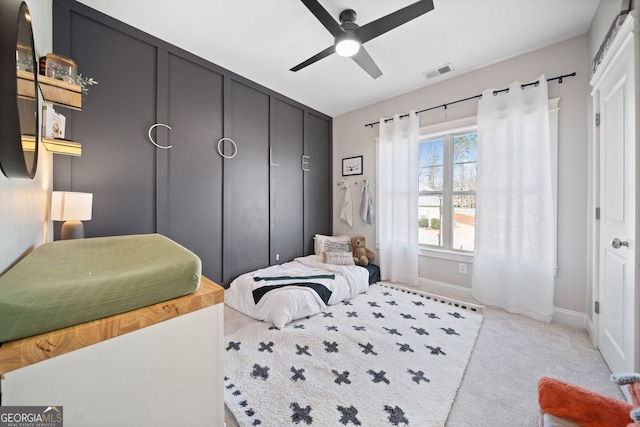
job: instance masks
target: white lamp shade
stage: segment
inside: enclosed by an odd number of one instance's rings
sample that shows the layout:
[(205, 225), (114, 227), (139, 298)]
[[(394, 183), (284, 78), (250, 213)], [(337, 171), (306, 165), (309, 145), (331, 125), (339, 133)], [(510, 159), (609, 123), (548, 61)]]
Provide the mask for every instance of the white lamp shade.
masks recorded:
[(51, 219), (55, 221), (64, 221), (75, 220), (80, 221), (87, 220), (91, 220), (92, 214), (92, 205), (93, 193), (65, 192), (53, 191), (52, 196)]

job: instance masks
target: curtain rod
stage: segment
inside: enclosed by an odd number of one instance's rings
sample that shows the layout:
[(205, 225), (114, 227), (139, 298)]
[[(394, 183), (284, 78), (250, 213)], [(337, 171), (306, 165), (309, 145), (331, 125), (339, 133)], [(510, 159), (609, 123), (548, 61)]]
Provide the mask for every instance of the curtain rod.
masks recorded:
[[(419, 114), (428, 111), (440, 108), (446, 109), (450, 105), (474, 99), (478, 99), (482, 97), (482, 94), (469, 97), (450, 102), (436, 106), (417, 111), (416, 114)], [(547, 79), (547, 82), (558, 80), (558, 83), (563, 83), (563, 79), (567, 77), (572, 77), (576, 76), (576, 72), (559, 76)], [(529, 83), (523, 84), (521, 86), (522, 90), (526, 87), (534, 85), (539, 85), (537, 81)], [(508, 94), (509, 88), (498, 90), (494, 90), (492, 95), (497, 95), (498, 93), (507, 92)], [(365, 127), (372, 127), (375, 125), (380, 123), (379, 121), (370, 123), (366, 124), (365, 123)], [(399, 116), (399, 118), (404, 118), (409, 116), (409, 113)], [(384, 119), (385, 123), (394, 119), (389, 117), (388, 119)]]

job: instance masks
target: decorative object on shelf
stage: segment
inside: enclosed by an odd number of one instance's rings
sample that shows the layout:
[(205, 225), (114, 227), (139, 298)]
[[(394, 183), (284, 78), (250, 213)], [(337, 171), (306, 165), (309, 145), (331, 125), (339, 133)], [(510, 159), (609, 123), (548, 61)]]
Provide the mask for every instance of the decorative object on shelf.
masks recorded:
[(84, 95), (88, 94), (89, 88), (88, 90), (88, 86), (97, 85), (98, 81), (95, 80), (91, 77), (86, 77), (79, 73), (76, 78), (75, 83), (81, 87), (82, 89), (82, 94)]
[(342, 160), (342, 176), (361, 175), (363, 174), (363, 156), (354, 156), (356, 157), (344, 158)]
[(93, 193), (87, 193), (56, 191), (52, 191), (51, 219), (55, 221), (65, 221), (62, 227), (61, 236), (61, 240), (84, 238), (84, 227), (82, 221), (91, 220), (92, 214), (92, 205)]
[(22, 139), (31, 138), (36, 143), (39, 139), (39, 100), (37, 94), (37, 71), (33, 65), (36, 61), (30, 15), (26, 2), (18, 0), (1, 0), (0, 5), (0, 86), (2, 90), (0, 94), (0, 167), (6, 177), (34, 178), (36, 172), (38, 153), (38, 144), (34, 143), (31, 150), (23, 148)]
[(42, 110), (42, 136), (45, 138), (53, 138), (64, 139), (65, 135), (65, 126), (66, 120), (65, 116), (56, 112), (52, 104), (45, 102)]
[(76, 84), (77, 72), (77, 65), (72, 59), (52, 53), (48, 53), (47, 55), (40, 58), (40, 74), (50, 77), (54, 79), (63, 81), (67, 83)]
[[(68, 91), (74, 92), (84, 95), (88, 94), (89, 86), (96, 85), (99, 83), (91, 77), (87, 77), (77, 72), (77, 65), (72, 59), (53, 53), (48, 53), (47, 55), (40, 58), (39, 70), (41, 83), (45, 81), (47, 85), (54, 87), (61, 87)], [(64, 100), (59, 102), (54, 98), (56, 95), (46, 93), (56, 89), (49, 88), (47, 89), (40, 87), (46, 100), (51, 101), (74, 108), (81, 108), (81, 99), (80, 95), (74, 96), (72, 100)]]

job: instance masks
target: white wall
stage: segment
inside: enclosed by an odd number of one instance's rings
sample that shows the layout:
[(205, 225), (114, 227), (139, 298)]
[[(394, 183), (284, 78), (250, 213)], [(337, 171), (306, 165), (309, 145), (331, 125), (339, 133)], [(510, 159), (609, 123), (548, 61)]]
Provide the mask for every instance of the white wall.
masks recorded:
[[(33, 180), (16, 178), (8, 179), (0, 173), (0, 274), (22, 257), (21, 256), (51, 238), (48, 223), (48, 203), (52, 182), (52, 156), (40, 144), (39, 151), (37, 174)], [(52, 0), (26, 0), (31, 14), (37, 57), (52, 51)]]
[[(549, 98), (560, 97), (559, 130), (559, 162), (558, 263), (560, 268), (556, 279), (555, 306), (584, 314), (586, 308), (587, 258), (587, 151), (589, 87), (589, 40), (587, 34), (495, 64), (335, 117), (333, 123), (334, 187), (334, 234), (362, 235), (366, 237), (368, 247), (374, 249), (375, 226), (365, 225), (357, 215), (352, 228), (338, 218), (344, 192), (335, 185), (341, 178), (341, 158), (364, 155), (364, 175), (347, 178), (351, 182), (369, 179), (375, 195), (375, 160), (374, 141), (379, 127), (365, 128), (364, 124), (398, 113), (405, 113), (412, 109), (418, 110), (478, 94), (487, 88), (503, 88), (515, 80), (529, 83), (544, 73), (548, 77), (577, 72), (577, 76), (565, 79), (563, 84), (549, 83)], [(421, 279), (448, 283), (460, 289), (469, 291), (471, 284), (471, 265), (467, 275), (458, 273), (458, 262), (421, 256), (419, 270)], [(478, 101), (470, 101), (419, 115), (421, 126), (476, 115)], [(357, 212), (361, 201), (359, 187), (353, 186), (354, 211)]]

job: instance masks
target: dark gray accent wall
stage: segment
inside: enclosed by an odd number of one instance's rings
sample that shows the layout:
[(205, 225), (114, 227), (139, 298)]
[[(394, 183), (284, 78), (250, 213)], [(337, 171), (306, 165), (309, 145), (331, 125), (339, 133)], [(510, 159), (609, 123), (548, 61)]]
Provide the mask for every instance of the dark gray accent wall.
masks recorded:
[(281, 264), (303, 255), (303, 210), (304, 206), (303, 175), (301, 164), (304, 145), (304, 111), (282, 100), (274, 99), (272, 116), (271, 173), (271, 233), (272, 237), (271, 256), (271, 263)]
[(332, 121), (310, 112), (305, 112), (305, 153), (308, 157), (308, 172), (304, 172), (304, 235), (305, 255), (314, 253), (313, 238), (315, 234), (325, 234), (318, 230), (329, 230), (326, 234), (331, 235), (332, 225), (332, 171), (331, 167), (332, 157), (331, 137), (332, 133)]
[(216, 144), (223, 134), (223, 76), (175, 55), (170, 54), (168, 62), (168, 121), (171, 125), (168, 141), (172, 148), (166, 151), (168, 176), (166, 187), (167, 213), (167, 236), (200, 255), (203, 261), (203, 274), (214, 280), (220, 280), (222, 271), (222, 158), (216, 151)]
[[(239, 274), (313, 252), (313, 235), (331, 233), (331, 118), (216, 65), (72, 0), (54, 0), (54, 52), (73, 58), (84, 75), (94, 77), (99, 83), (83, 98), (83, 111), (67, 111), (67, 137), (83, 143), (83, 157), (54, 156), (54, 189), (94, 192), (93, 219), (85, 223), (86, 236), (90, 237), (122, 234), (161, 233), (190, 249), (202, 258), (204, 275), (225, 286)], [(237, 155), (230, 160), (217, 153), (217, 143), (222, 137), (231, 138), (237, 146)], [(166, 151), (155, 147), (147, 140), (147, 130), (155, 123), (165, 123), (173, 129), (158, 127), (151, 133), (158, 144), (173, 146)], [(301, 172), (302, 153), (311, 155), (313, 171)], [(220, 144), (223, 154), (228, 156), (235, 152), (231, 142)], [(275, 162), (282, 166), (270, 166), (269, 149)]]
[[(225, 105), (225, 135), (233, 140), (237, 147), (236, 157), (224, 160), (224, 282), (228, 283), (240, 274), (269, 265), (269, 168), (268, 164), (269, 148), (269, 95), (236, 81), (232, 80), (229, 85), (228, 107)], [(227, 155), (233, 155), (233, 147), (227, 147)]]
[[(71, 186), (69, 190), (92, 192), (98, 195), (93, 201), (93, 220), (85, 222), (86, 236), (99, 236), (141, 233), (151, 233), (155, 231), (155, 148), (145, 140), (144, 129), (156, 121), (156, 48), (140, 40), (83, 16), (74, 13), (70, 19), (71, 33), (84, 35), (71, 38), (71, 51), (75, 57), (81, 58), (81, 72), (96, 79), (100, 83), (90, 89), (90, 95), (83, 98), (85, 114), (74, 114), (74, 120), (69, 129), (78, 142), (84, 142), (82, 159), (72, 159), (70, 167)], [(109, 60), (105, 61), (105, 52), (109, 53)]]

